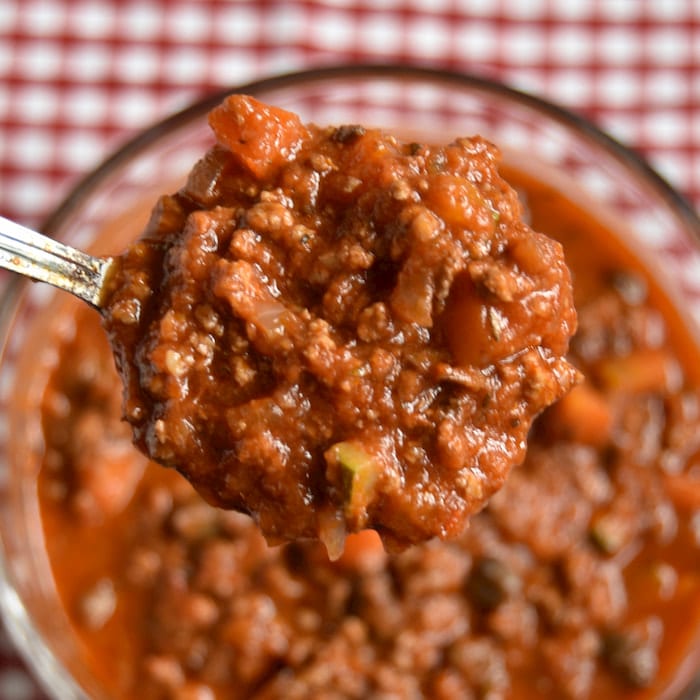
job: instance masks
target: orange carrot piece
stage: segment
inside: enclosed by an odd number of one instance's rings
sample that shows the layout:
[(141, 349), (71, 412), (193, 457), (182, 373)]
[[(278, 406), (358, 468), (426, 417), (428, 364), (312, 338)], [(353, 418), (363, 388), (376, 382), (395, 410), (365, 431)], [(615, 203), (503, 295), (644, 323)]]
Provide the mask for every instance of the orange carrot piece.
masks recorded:
[(256, 177), (261, 179), (273, 174), (277, 168), (292, 157), (308, 132), (297, 115), (280, 108), (266, 105), (249, 96), (234, 94), (225, 99), (223, 103), (209, 113), (209, 123), (214, 132), (219, 143), (230, 150)]
[(673, 360), (664, 349), (638, 349), (623, 357), (609, 358), (602, 360), (596, 369), (596, 374), (606, 389), (634, 393), (640, 393), (667, 390), (674, 377), (676, 368)]
[(612, 416), (609, 405), (604, 396), (589, 384), (584, 382), (572, 388), (570, 392), (550, 409), (547, 423), (547, 427), (555, 437), (598, 447), (603, 445), (609, 440), (612, 424)]
[(676, 507), (685, 511), (691, 511), (700, 510), (700, 475), (681, 474), (666, 474), (664, 480), (669, 497)]
[(361, 569), (374, 568), (382, 563), (386, 555), (382, 541), (378, 533), (370, 528), (359, 532), (347, 535), (343, 553), (338, 560), (339, 565), (345, 568), (354, 570)]

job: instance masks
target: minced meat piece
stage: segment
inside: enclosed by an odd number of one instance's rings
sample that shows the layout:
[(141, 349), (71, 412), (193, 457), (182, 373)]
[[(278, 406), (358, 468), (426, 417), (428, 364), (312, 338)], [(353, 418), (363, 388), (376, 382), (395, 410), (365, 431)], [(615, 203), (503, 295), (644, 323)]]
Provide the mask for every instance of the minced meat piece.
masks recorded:
[(482, 138), (461, 138), (441, 148), (404, 142), (379, 130), (352, 126), (322, 128), (303, 124), (296, 115), (235, 94), (209, 115), (218, 142), (200, 161), (179, 193), (162, 198), (143, 237), (117, 260), (106, 302), (105, 321), (125, 384), (124, 415), (133, 427), (136, 443), (154, 460), (181, 470), (210, 502), (251, 514), (270, 541), (320, 536), (332, 554), (339, 554), (346, 532), (374, 527), (391, 548), (457, 534), (504, 481), (510, 468), (523, 460), (530, 421), (574, 385), (578, 374), (564, 357), (576, 323), (569, 273), (559, 244), (527, 227), (516, 194), (498, 174), (499, 152)]

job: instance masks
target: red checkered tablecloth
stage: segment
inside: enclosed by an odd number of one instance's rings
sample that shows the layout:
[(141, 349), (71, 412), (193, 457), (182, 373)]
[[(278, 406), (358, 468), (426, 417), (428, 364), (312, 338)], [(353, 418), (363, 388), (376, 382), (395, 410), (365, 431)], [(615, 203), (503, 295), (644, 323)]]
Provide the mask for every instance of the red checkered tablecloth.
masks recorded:
[[(211, 90), (273, 74), (322, 65), (353, 62), (406, 62), (472, 72), (501, 80), (564, 105), (592, 119), (618, 139), (635, 147), (700, 210), (700, 0), (309, 0), (301, 2), (278, 0), (0, 0), (0, 214), (36, 226), (76, 181), (129, 136)], [(13, 653), (10, 643), (0, 637), (0, 700), (30, 700), (44, 697)]]

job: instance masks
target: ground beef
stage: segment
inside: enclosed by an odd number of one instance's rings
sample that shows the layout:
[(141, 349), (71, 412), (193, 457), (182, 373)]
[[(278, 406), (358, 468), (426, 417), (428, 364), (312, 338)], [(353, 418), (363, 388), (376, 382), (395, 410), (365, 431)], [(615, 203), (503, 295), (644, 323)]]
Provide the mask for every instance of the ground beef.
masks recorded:
[(340, 553), (345, 533), (373, 526), (392, 547), (459, 534), (467, 520), (502, 485), (510, 468), (522, 461), (531, 420), (572, 386), (578, 376), (564, 357), (576, 323), (569, 273), (559, 244), (527, 227), (515, 192), (499, 177), (497, 150), (481, 138), (461, 138), (442, 148), (403, 142), (383, 132), (355, 126), (320, 128), (302, 124), (295, 115), (234, 95), (209, 116), (218, 142), (197, 164), (182, 190), (161, 200), (143, 237), (118, 259), (104, 316), (126, 388), (124, 411), (140, 447), (159, 463), (178, 467), (212, 503), (251, 514), (270, 541), (321, 536), (333, 555)]

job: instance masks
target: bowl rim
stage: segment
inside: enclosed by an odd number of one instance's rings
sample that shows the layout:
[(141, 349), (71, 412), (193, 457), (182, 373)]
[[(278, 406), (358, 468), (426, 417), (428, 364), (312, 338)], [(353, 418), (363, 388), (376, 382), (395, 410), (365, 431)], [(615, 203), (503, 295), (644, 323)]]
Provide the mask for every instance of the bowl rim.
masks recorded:
[(559, 123), (579, 131), (646, 180), (679, 217), (700, 243), (700, 216), (688, 199), (673, 186), (652, 167), (648, 160), (632, 147), (613, 137), (585, 116), (563, 106), (495, 79), (476, 73), (406, 64), (380, 63), (352, 63), (325, 66), (285, 73), (221, 89), (205, 95), (184, 108), (160, 120), (128, 139), (74, 185), (62, 202), (47, 216), (40, 228), (49, 235), (56, 231), (91, 190), (124, 162), (162, 136), (214, 108), (229, 94), (252, 94), (316, 82), (364, 77), (372, 79), (429, 80), (476, 89), (519, 101), (537, 111), (543, 112)]

